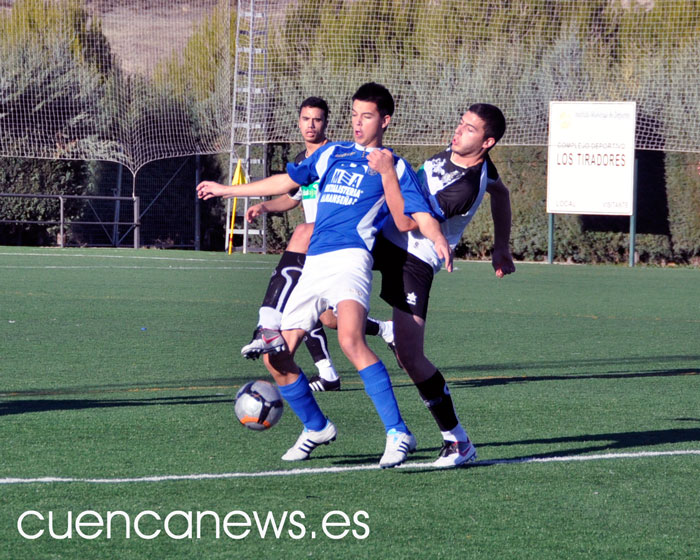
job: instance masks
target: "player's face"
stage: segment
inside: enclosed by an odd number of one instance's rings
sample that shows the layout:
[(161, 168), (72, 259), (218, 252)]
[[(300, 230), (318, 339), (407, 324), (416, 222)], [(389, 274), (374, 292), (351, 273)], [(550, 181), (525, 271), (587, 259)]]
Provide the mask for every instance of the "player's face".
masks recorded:
[(486, 138), (485, 131), (485, 121), (473, 112), (466, 112), (461, 118), (452, 138), (451, 147), (452, 152), (461, 156), (466, 156), (477, 155), (490, 147), (495, 143), (493, 138)]
[(352, 124), (354, 139), (357, 143), (365, 147), (377, 147), (381, 146), (383, 133), (389, 123), (390, 119), (389, 115), (382, 117), (378, 111), (376, 103), (369, 101), (354, 100), (352, 108)]
[(324, 112), (322, 109), (315, 107), (305, 107), (301, 109), (298, 123), (300, 131), (305, 142), (316, 144), (323, 142), (325, 138), (325, 132), (327, 124)]

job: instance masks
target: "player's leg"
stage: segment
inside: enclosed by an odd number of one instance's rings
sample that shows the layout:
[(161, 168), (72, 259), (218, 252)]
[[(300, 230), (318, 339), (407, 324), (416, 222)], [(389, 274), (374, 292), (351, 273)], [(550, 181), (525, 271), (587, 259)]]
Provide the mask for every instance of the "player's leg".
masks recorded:
[[(426, 357), (424, 351), (424, 335), (429, 299), (434, 273), (431, 266), (380, 237), (375, 248), (375, 263), (379, 263), (382, 275), (381, 296), (393, 309), (394, 331), (397, 359), (416, 385), (423, 400), (433, 416), (443, 436), (444, 444), (436, 466), (454, 466), (475, 457), (475, 451), (456, 415), (450, 394), (442, 374)], [(451, 456), (455, 446), (457, 455), (450, 458), (452, 465), (441, 464), (449, 460), (442, 456), (448, 452)]]
[(436, 368), (424, 354), (424, 336), (425, 320), (418, 316), (393, 307), (393, 317), (396, 349), (398, 357), (403, 367), (415, 383), (423, 382), (433, 375)]
[[(364, 331), (365, 335), (374, 336), (381, 336), (387, 344), (391, 347), (393, 346), (394, 337), (393, 330), (393, 324), (391, 320), (387, 321), (382, 321), (369, 316), (366, 319)], [(325, 314), (325, 313), (321, 317), (321, 321), (326, 327), (337, 330), (337, 319), (334, 313)]]
[(337, 304), (337, 313), (338, 339), (341, 349), (353, 365), (359, 370), (379, 361), (378, 357), (367, 345), (364, 333), (364, 326), (366, 319), (366, 308), (356, 300), (347, 299)]
[(424, 352), (425, 319), (394, 307), (393, 314), (397, 357), (415, 384), (423, 401), (431, 413), (439, 428), (444, 442), (435, 466), (444, 467), (456, 466), (476, 458), (476, 450), (458, 419), (447, 383), (439, 370), (429, 361)]
[(283, 310), (290, 295), (297, 283), (304, 265), (309, 242), (313, 228), (313, 224), (301, 224), (296, 227), (286, 250), (282, 255), (269, 281), (259, 312), (259, 320), (250, 343), (241, 349), (241, 353), (245, 358), (256, 359), (262, 353), (280, 351), (283, 341), (274, 331), (279, 330)]
[(310, 240), (314, 227), (314, 223), (303, 223), (297, 225), (288, 243), (286, 251), (287, 250), (294, 252), (307, 254)]
[(307, 334), (304, 341), (318, 371), (318, 374), (314, 376), (309, 380), (312, 391), (340, 391), (340, 380), (332, 361), (328, 348), (328, 341), (322, 323), (319, 321)]
[(304, 428), (296, 443), (282, 456), (283, 460), (294, 461), (307, 459), (316, 446), (335, 440), (337, 431), (333, 423), (329, 421), (321, 411), (314, 397), (306, 377), (294, 361), (294, 354), (304, 337), (318, 321), (320, 315), (328, 306), (322, 295), (323, 283), (326, 273), (322, 260), (319, 264), (318, 257), (309, 257), (297, 287), (291, 294), (281, 320), (281, 335), (286, 343), (282, 352), (266, 354), (265, 360), (269, 370), (280, 386), (280, 391), (292, 410), (302, 421)]
[(365, 325), (365, 334), (371, 336), (381, 336), (390, 348), (392, 348), (394, 342), (393, 321), (382, 321), (368, 316)]
[(408, 453), (416, 449), (415, 437), (411, 434), (402, 417), (392, 387), (390, 378), (385, 366), (366, 344), (364, 333), (364, 326), (367, 314), (366, 308), (356, 300), (342, 300), (337, 305), (338, 327), (338, 338), (341, 348), (347, 357), (356, 368), (364, 384), (365, 390), (372, 401), (385, 429), (387, 436), (385, 451), (380, 461), (380, 466), (384, 468), (396, 466), (404, 462)]
[[(374, 336), (381, 336), (391, 351), (396, 356), (394, 341), (393, 323), (391, 320), (387, 321), (382, 321), (368, 316), (365, 323), (365, 335)], [(337, 318), (334, 313), (330, 312), (321, 315), (321, 320), (323, 325), (331, 329), (337, 330)], [(322, 373), (321, 377), (325, 377)]]
[(303, 328), (281, 331), (287, 347), (278, 353), (264, 355), (264, 363), (278, 385), (281, 393), (286, 402), (304, 426), (302, 433), (295, 443), (281, 458), (287, 461), (297, 461), (307, 459), (312, 451), (319, 445), (328, 443), (336, 439), (337, 431), (335, 425), (324, 415), (314, 397), (306, 377), (294, 361), (294, 354), (306, 333)]

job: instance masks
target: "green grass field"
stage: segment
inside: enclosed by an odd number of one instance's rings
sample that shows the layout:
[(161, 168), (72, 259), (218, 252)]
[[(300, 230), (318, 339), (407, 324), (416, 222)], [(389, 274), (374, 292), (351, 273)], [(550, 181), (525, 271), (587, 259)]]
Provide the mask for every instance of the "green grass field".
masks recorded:
[[(331, 340), (344, 390), (317, 396), (323, 410), (339, 425), (338, 441), (316, 450), (308, 462), (289, 465), (279, 457), (297, 438), (301, 425), (288, 409), (277, 427), (262, 434), (243, 429), (235, 420), (232, 404), (235, 391), (245, 380), (267, 377), (262, 363), (243, 360), (238, 353), (255, 326), (257, 307), (277, 257), (141, 250), (62, 250), (0, 247), (0, 559), (308, 558), (651, 559), (700, 558), (700, 270), (520, 264), (515, 275), (498, 281), (488, 263), (458, 263), (454, 274), (441, 273), (434, 283), (426, 344), (429, 355), (450, 382), (457, 409), (480, 454), (473, 467), (442, 471), (428, 468), (440, 445), (440, 435), (414, 388), (379, 338), (369, 342), (389, 367), (403, 414), (418, 439), (418, 450), (402, 468), (383, 471), (376, 467), (384, 445), (384, 433), (356, 374)], [(391, 310), (375, 296), (372, 315), (385, 319)], [(298, 360), (309, 373), (314, 369), (303, 347)], [(215, 512), (205, 516), (197, 536), (197, 512)], [(263, 523), (273, 515), (279, 531)]]

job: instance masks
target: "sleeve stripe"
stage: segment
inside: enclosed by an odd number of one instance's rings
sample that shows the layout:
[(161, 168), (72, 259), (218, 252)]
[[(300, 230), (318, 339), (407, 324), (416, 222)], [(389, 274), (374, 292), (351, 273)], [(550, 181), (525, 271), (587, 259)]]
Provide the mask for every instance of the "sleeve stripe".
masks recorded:
[(395, 166), (398, 178), (400, 180), (403, 176), (406, 170), (406, 165), (403, 159), (399, 159)]
[(323, 177), (328, 168), (328, 163), (331, 156), (335, 150), (335, 146), (332, 146), (324, 151), (320, 156), (315, 166), (319, 179)]

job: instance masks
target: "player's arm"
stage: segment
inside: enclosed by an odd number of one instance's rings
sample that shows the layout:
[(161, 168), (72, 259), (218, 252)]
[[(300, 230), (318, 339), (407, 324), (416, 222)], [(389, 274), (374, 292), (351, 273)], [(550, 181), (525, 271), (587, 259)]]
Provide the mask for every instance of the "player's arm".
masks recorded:
[(510, 240), (512, 217), (509, 191), (500, 178), (488, 184), (486, 189), (490, 196), (491, 210), (492, 217), (494, 224), (494, 247), (492, 257), (492, 265), (496, 273), (499, 278), (505, 275), (515, 272), (515, 267), (510, 250)]
[(404, 200), (400, 189), (398, 177), (395, 170), (393, 154), (390, 150), (382, 149), (377, 150), (373, 150), (368, 156), (369, 167), (380, 173), (384, 190), (386, 202), (397, 229), (402, 232), (418, 229), (418, 226), (415, 221), (404, 213)]
[(216, 197), (229, 198), (237, 197), (264, 196), (273, 196), (285, 194), (300, 186), (292, 180), (288, 174), (276, 174), (258, 181), (243, 185), (224, 185), (211, 181), (203, 181), (197, 187), (197, 194), (198, 198), (205, 200)]
[(422, 235), (432, 241), (438, 256), (445, 264), (445, 268), (448, 272), (452, 272), (452, 253), (447, 240), (442, 232), (439, 222), (427, 212), (418, 212), (411, 214)]
[(246, 213), (246, 218), (248, 222), (252, 222), (256, 218), (262, 214), (270, 212), (286, 212), (298, 206), (301, 201), (293, 198), (287, 194), (285, 194), (271, 200), (262, 202), (249, 207)]

